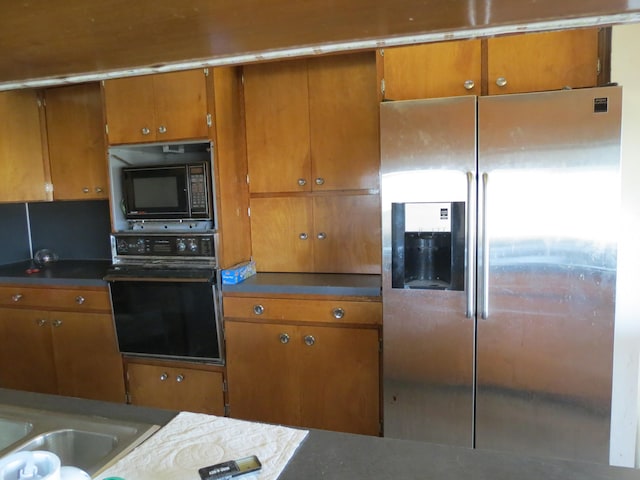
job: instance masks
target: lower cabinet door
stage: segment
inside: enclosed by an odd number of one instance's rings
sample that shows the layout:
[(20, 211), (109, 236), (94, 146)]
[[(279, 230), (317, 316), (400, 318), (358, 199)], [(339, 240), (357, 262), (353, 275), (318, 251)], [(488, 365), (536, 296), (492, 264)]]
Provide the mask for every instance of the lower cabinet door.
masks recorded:
[(230, 415), (235, 418), (363, 434), (378, 435), (380, 426), (379, 381), (379, 338), (377, 329), (289, 325), (285, 324), (237, 322), (226, 320), (227, 360)]
[(49, 312), (34, 310), (6, 309), (0, 308), (0, 336), (3, 340), (3, 344), (0, 350), (0, 387), (21, 390), (52, 394), (57, 394), (57, 376), (53, 357), (51, 331), (48, 319)]
[(62, 395), (123, 403), (125, 401), (124, 376), (121, 356), (118, 350), (111, 314), (56, 312), (50, 312), (55, 364), (58, 374), (58, 392)]
[(126, 367), (129, 397), (131, 404), (151, 407), (194, 412), (224, 416), (223, 374), (218, 371), (201, 370), (196, 368), (178, 367), (129, 362)]
[(361, 434), (376, 435), (380, 433), (379, 375), (379, 338), (377, 329), (346, 328), (309, 326), (299, 328), (300, 364), (304, 366), (304, 372), (300, 379), (301, 415), (303, 426)]
[(297, 327), (288, 325), (272, 324), (261, 324), (227, 321), (225, 325), (227, 372), (229, 388), (228, 394), (231, 417), (250, 420), (289, 425), (300, 425), (299, 383), (300, 367), (297, 357), (295, 342)]

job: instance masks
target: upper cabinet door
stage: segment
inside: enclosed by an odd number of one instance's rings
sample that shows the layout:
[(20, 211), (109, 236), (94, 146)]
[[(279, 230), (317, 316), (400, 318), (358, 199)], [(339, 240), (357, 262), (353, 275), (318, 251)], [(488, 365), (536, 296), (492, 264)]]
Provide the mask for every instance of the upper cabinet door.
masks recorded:
[(481, 95), (481, 40), (464, 40), (384, 49), (380, 60), (383, 66), (384, 98), (388, 100), (400, 100), (467, 95)]
[(248, 165), (251, 193), (282, 193), (330, 190), (378, 189), (379, 145), (375, 53), (369, 52), (248, 66), (244, 70), (244, 86)]
[(594, 86), (598, 85), (598, 29), (583, 29), (508, 36), (488, 39), (488, 94), (517, 93), (560, 89), (565, 87), (578, 88)]
[(40, 114), (37, 93), (32, 90), (0, 91), (0, 116), (3, 120), (0, 125), (0, 202), (17, 202), (47, 200), (45, 185), (47, 178), (45, 172), (45, 166), (41, 133)]
[(306, 60), (251, 65), (244, 67), (244, 94), (246, 117), (246, 131), (249, 182), (250, 193), (296, 192), (309, 191), (311, 187), (310, 179), (309, 116), (307, 67)]
[(153, 75), (153, 84), (155, 99), (155, 119), (156, 137), (158, 141), (195, 138), (208, 138), (207, 111), (207, 93), (206, 76), (203, 69)]
[(376, 85), (376, 65), (374, 52), (331, 56), (308, 60), (309, 86), (309, 111), (311, 138), (310, 146), (311, 152), (313, 190), (336, 190), (377, 189), (379, 185), (379, 106)]
[(120, 144), (189, 139), (208, 137), (207, 110), (207, 85), (204, 70), (197, 70), (124, 78), (104, 81), (104, 91), (106, 115), (108, 130), (108, 140), (110, 144)]
[(45, 93), (47, 131), (49, 154), (54, 200), (104, 199), (108, 198), (108, 183), (104, 134), (102, 100), (99, 83), (92, 83), (47, 89)]

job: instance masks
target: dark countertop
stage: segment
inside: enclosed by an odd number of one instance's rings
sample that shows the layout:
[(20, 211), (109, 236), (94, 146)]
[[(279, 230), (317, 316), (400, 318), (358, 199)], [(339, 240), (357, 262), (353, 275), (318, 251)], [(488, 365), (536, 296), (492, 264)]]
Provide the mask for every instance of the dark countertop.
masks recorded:
[[(315, 430), (311, 431), (281, 475), (278, 480), (360, 480), (381, 479), (424, 480), (428, 479), (453, 480), (640, 480), (640, 470), (555, 459), (549, 459), (416, 442)], [(0, 402), (69, 413), (80, 413), (110, 418), (166, 425), (178, 412), (119, 404), (0, 389)]]
[(381, 275), (297, 273), (258, 273), (240, 283), (233, 285), (222, 285), (222, 293), (279, 294), (303, 294), (349, 296), (360, 296), (379, 297), (381, 293)]
[(103, 278), (111, 260), (61, 260), (41, 268), (39, 272), (30, 274), (26, 272), (33, 264), (29, 260), (8, 264), (0, 265), (0, 283), (16, 283), (38, 285), (63, 285), (86, 286), (107, 286)]

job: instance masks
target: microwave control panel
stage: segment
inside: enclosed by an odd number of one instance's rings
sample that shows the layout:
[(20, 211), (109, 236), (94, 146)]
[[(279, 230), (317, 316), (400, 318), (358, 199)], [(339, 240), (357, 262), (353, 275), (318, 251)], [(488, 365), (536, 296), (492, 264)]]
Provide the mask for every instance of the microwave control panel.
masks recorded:
[(190, 199), (191, 204), (190, 207), (192, 215), (199, 214), (204, 214), (208, 213), (208, 201), (209, 193), (207, 187), (207, 182), (206, 178), (207, 172), (206, 168), (204, 164), (199, 164), (197, 165), (189, 165), (189, 186), (191, 194)]

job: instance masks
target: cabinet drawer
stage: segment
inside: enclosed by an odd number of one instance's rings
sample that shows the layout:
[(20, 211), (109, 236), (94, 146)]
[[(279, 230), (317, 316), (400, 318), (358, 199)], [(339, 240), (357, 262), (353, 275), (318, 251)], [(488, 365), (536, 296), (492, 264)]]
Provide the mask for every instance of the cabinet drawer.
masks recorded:
[(378, 302), (369, 302), (342, 300), (316, 300), (294, 299), (279, 299), (256, 297), (225, 297), (223, 301), (224, 317), (243, 318), (265, 320), (276, 320), (310, 322), (326, 322), (338, 324), (372, 324), (377, 325), (382, 323), (382, 304)]
[(15, 285), (13, 286), (0, 286), (0, 305), (20, 307), (35, 307), (40, 309), (59, 310), (77, 310), (81, 311), (90, 310), (111, 311), (109, 294), (107, 288), (88, 289), (78, 288), (58, 288), (28, 287)]

